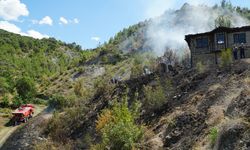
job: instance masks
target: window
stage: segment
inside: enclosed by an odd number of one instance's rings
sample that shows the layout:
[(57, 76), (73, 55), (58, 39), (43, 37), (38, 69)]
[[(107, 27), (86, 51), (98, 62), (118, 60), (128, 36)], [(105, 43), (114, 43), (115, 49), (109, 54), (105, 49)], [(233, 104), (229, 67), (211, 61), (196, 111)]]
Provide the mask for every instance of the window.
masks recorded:
[(196, 47), (199, 48), (203, 48), (208, 47), (208, 38), (206, 37), (202, 38), (200, 38), (196, 39)]
[(233, 35), (234, 39), (234, 42), (235, 44), (246, 43), (246, 33), (238, 33), (240, 34), (235, 34)]
[(224, 44), (225, 42), (225, 37), (224, 33), (218, 33), (220, 34), (216, 34), (216, 38), (217, 44)]

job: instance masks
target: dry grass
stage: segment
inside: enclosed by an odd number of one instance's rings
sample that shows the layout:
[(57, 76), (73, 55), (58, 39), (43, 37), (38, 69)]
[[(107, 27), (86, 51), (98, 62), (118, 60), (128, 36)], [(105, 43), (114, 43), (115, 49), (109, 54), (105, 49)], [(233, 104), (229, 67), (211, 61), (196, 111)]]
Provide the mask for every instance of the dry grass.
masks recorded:
[(72, 148), (71, 144), (65, 144), (65, 145), (54, 143), (48, 140), (44, 141), (41, 142), (36, 144), (33, 148), (35, 150), (71, 150)]
[(215, 84), (214, 84), (209, 87), (209, 91), (214, 91), (220, 88), (222, 88), (222, 85), (218, 83), (217, 83)]
[(247, 85), (250, 86), (250, 77), (246, 77), (248, 78), (244, 78), (246, 79), (244, 80)]
[(211, 107), (208, 111), (209, 118), (208, 119), (206, 122), (209, 126), (213, 126), (218, 124), (222, 122), (224, 118), (224, 114), (223, 109), (221, 106), (213, 106), (215, 107)]
[(173, 125), (175, 123), (174, 120), (176, 117), (183, 113), (183, 111), (177, 109), (177, 110), (167, 116), (162, 117), (159, 122), (159, 125), (168, 125), (166, 126)]

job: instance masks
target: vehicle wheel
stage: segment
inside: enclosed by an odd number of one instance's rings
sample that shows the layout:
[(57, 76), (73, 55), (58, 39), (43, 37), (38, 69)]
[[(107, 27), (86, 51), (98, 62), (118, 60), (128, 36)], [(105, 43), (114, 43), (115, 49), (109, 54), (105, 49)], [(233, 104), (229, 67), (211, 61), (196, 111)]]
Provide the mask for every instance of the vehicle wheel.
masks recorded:
[(14, 121), (13, 126), (16, 126), (17, 125), (17, 121)]

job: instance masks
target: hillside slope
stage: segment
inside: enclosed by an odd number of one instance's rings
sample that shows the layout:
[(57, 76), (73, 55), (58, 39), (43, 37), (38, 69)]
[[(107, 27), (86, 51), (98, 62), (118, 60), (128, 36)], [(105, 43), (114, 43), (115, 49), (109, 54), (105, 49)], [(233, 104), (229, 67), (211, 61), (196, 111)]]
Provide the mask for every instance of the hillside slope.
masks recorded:
[(67, 44), (56, 40), (52, 38), (40, 40), (15, 34), (2, 30), (0, 30), (0, 78), (0, 96), (2, 96), (9, 93), (13, 93), (15, 86), (15, 82), (19, 79), (25, 77), (31, 78), (33, 80), (39, 85), (45, 79), (53, 75), (66, 70), (70, 67), (75, 66), (82, 59), (81, 52), (81, 47), (75, 44)]
[[(32, 149), (32, 145), (42, 149), (52, 147), (59, 149), (88, 149), (88, 143), (95, 143), (99, 141), (98, 134), (95, 130), (96, 122), (98, 115), (105, 108), (109, 108), (115, 98), (126, 91), (125, 84), (129, 91), (129, 103), (133, 104), (134, 98), (138, 90), (140, 96), (145, 94), (140, 89), (144, 86), (154, 86), (155, 82), (159, 79), (163, 82), (167, 80), (172, 80), (172, 86), (171, 91), (167, 88), (164, 90), (166, 95), (164, 102), (158, 107), (148, 109), (143, 105), (140, 110), (140, 116), (137, 122), (145, 125), (150, 135), (143, 143), (141, 148), (146, 149), (214, 149), (222, 150), (249, 149), (249, 135), (250, 130), (249, 121), (249, 115), (250, 109), (249, 105), (250, 93), (250, 59), (235, 62), (230, 70), (215, 68), (198, 74), (195, 70), (190, 70), (181, 72), (177, 75), (173, 76), (169, 74), (153, 74), (137, 78), (120, 83), (112, 90), (107, 91), (100, 95), (96, 95), (94, 99), (84, 104), (84, 107), (74, 107), (75, 111), (71, 110), (59, 115), (63, 122), (68, 122), (56, 126), (56, 131), (53, 130), (45, 132), (39, 128), (46, 129), (46, 125), (38, 126), (39, 135), (31, 141), (23, 141), (29, 144), (21, 144), (17, 147), (12, 147), (12, 145), (25, 137), (34, 135), (31, 133), (19, 132), (11, 137), (3, 147), (3, 149), (28, 149)], [(48, 124), (51, 129), (51, 122), (47, 120), (43, 122)], [(76, 118), (71, 118), (69, 112), (73, 113)], [(29, 128), (33, 125), (30, 122), (25, 128)], [(139, 101), (143, 102), (144, 98), (139, 98)], [(59, 134), (61, 138), (58, 139)], [(85, 138), (89, 136), (92, 138)]]

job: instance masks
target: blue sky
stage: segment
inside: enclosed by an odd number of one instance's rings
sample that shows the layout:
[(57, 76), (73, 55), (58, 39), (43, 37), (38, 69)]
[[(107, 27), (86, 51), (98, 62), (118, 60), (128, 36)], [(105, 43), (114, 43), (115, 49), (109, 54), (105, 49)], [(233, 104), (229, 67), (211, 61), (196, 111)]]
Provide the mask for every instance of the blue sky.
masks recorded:
[[(159, 15), (168, 9), (174, 9), (179, 8), (186, 2), (194, 4), (205, 4), (212, 5), (221, 1), (209, 0), (131, 0), (59, 0), (0, 0), (0, 28), (8, 30), (12, 32), (35, 37), (37, 38), (48, 37), (54, 37), (63, 41), (70, 42), (75, 42), (85, 48), (92, 48), (97, 46), (99, 42), (103, 43), (116, 34), (116, 33), (124, 28), (149, 18), (154, 17)], [(234, 5), (238, 5), (246, 7), (250, 7), (248, 0), (230, 0)]]

